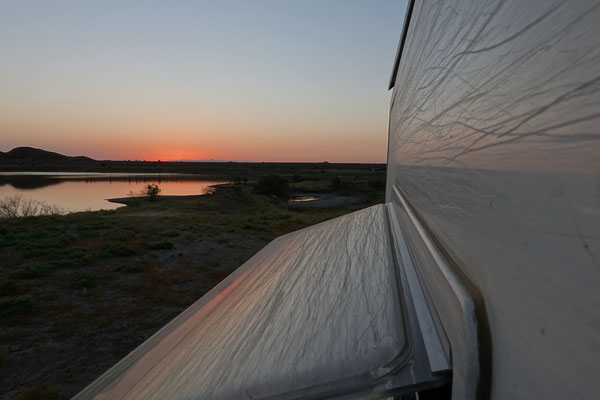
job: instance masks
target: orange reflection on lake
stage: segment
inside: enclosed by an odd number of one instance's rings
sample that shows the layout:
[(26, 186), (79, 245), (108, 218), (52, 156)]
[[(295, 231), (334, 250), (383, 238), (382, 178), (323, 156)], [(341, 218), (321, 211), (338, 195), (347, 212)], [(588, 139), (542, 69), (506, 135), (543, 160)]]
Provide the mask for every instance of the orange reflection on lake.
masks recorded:
[(105, 176), (101, 174), (85, 175), (75, 175), (71, 174), (59, 175), (41, 175), (29, 176), (21, 174), (11, 176), (3, 173), (0, 180), (0, 199), (21, 194), (23, 198), (36, 200), (61, 206), (72, 212), (89, 210), (116, 209), (124, 205), (108, 202), (107, 199), (125, 197), (131, 192), (138, 193), (144, 189), (147, 184), (157, 184), (161, 190), (160, 195), (201, 195), (209, 193), (215, 189), (210, 186), (227, 183), (223, 181), (207, 180), (194, 180), (189, 176), (159, 176), (114, 174)]

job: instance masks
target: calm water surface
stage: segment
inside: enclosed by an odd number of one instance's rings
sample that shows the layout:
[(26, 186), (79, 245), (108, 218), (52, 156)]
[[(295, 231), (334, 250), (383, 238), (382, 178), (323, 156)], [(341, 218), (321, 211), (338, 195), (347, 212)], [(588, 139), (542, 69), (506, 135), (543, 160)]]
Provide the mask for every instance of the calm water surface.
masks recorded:
[(129, 192), (140, 192), (147, 184), (157, 184), (161, 190), (161, 195), (200, 195), (210, 193), (215, 189), (210, 186), (227, 182), (221, 181), (207, 180), (197, 176), (185, 174), (150, 174), (106, 173), (29, 173), (0, 173), (0, 199), (11, 196), (20, 195), (24, 198), (32, 199), (58, 205), (67, 209), (72, 212), (88, 210), (115, 209), (123, 205), (107, 202), (109, 198), (127, 197)]

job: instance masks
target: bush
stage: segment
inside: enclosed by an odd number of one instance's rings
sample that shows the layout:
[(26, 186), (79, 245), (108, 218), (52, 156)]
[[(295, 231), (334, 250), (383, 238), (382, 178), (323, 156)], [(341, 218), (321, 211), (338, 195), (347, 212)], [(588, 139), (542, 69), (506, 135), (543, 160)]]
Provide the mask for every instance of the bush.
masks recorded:
[(19, 279), (32, 279), (40, 277), (44, 275), (48, 272), (49, 268), (45, 265), (41, 264), (36, 265), (28, 266), (17, 271), (12, 274), (13, 277)]
[(332, 178), (330, 182), (330, 188), (333, 190), (339, 190), (342, 186), (342, 182), (340, 178), (336, 176), (337, 177)]
[(149, 199), (150, 201), (154, 201), (157, 199), (158, 195), (161, 191), (157, 184), (148, 184), (142, 190), (138, 192), (130, 191), (127, 195), (127, 196), (136, 198), (137, 197), (145, 197)]
[(8, 317), (17, 315), (22, 314), (29, 314), (34, 313), (37, 309), (37, 305), (33, 299), (30, 295), (23, 295), (21, 296), (0, 298), (0, 317)]
[(248, 181), (248, 177), (244, 176), (236, 176), (233, 181), (235, 184), (240, 185), (242, 185), (240, 184), (246, 185)]
[(135, 251), (129, 247), (121, 243), (116, 243), (107, 243), (102, 246), (101, 251), (101, 255), (104, 257), (112, 257), (127, 256), (131, 256), (135, 254)]
[(155, 184), (148, 184), (145, 188), (145, 195), (150, 201), (154, 201), (157, 199), (158, 195), (161, 191), (161, 189)]
[(89, 261), (88, 249), (84, 247), (72, 247), (63, 251), (62, 255), (66, 258), (75, 262), (81, 265), (82, 264)]
[(253, 190), (257, 193), (282, 198), (288, 197), (289, 187), (285, 179), (279, 176), (275, 175), (270, 175), (260, 179)]
[(86, 272), (82, 271), (77, 273), (71, 283), (71, 287), (76, 289), (83, 288), (89, 288), (97, 286), (96, 278), (96, 274), (93, 272)]
[(245, 230), (250, 230), (257, 231), (264, 230), (264, 229), (257, 225), (250, 224), (246, 224), (241, 228)]
[(0, 277), (0, 296), (4, 296), (13, 295), (17, 293), (18, 291), (18, 284), (17, 282), (13, 280)]
[(381, 179), (377, 180), (372, 179), (374, 180), (369, 180), (368, 185), (374, 190), (384, 190), (386, 185), (386, 184), (385, 180)]
[(88, 250), (83, 247), (72, 247), (66, 249), (59, 255), (54, 259), (47, 261), (46, 264), (50, 269), (65, 268), (74, 268), (83, 266), (89, 263), (92, 258), (87, 254)]
[(16, 244), (15, 236), (11, 233), (10, 232), (5, 234), (0, 234), (0, 248), (12, 246)]
[(63, 234), (53, 236), (50, 233), (39, 230), (29, 230), (17, 238), (17, 248), (22, 251), (23, 255), (26, 257), (30, 257), (47, 256), (56, 252), (57, 249), (62, 248), (66, 246), (73, 241), (73, 237)]
[(42, 382), (30, 388), (24, 389), (19, 392), (17, 398), (19, 400), (54, 400), (59, 399), (59, 389), (44, 382)]
[(169, 250), (174, 248), (174, 244), (171, 242), (167, 240), (163, 240), (161, 241), (150, 244), (149, 249), (152, 250)]
[(304, 179), (301, 175), (297, 174), (294, 174), (292, 177), (292, 182), (296, 182), (295, 183), (303, 181)]
[(132, 263), (125, 263), (118, 266), (117, 265), (116, 271), (124, 273), (133, 273), (140, 272), (144, 269), (143, 268), (140, 264)]

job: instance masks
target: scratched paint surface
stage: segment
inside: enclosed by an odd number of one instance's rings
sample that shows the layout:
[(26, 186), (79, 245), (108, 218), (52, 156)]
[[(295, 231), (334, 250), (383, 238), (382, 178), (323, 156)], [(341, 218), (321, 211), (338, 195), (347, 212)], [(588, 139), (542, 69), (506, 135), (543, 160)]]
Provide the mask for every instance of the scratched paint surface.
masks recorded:
[(388, 238), (385, 206), (376, 206), (278, 238), (241, 267), (237, 272), (204, 297), (141, 347), (79, 394), (79, 398), (118, 399), (177, 399), (304, 398), (309, 394), (343, 391), (371, 383), (405, 361), (408, 343), (403, 328), (403, 319)]
[(429, 228), (484, 296), (492, 337), (492, 399), (545, 398), (598, 398), (600, 387), (600, 179), (600, 2), (590, 1), (416, 1), (396, 79), (391, 109), (388, 172), (388, 197), (396, 184)]

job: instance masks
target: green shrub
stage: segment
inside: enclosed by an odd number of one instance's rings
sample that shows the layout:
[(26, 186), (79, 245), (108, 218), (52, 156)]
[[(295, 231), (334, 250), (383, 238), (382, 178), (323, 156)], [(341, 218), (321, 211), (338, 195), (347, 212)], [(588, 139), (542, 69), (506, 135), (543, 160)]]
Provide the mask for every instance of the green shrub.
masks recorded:
[(84, 247), (71, 247), (67, 249), (65, 249), (62, 253), (62, 255), (71, 259), (84, 258), (87, 254), (87, 249)]
[(97, 286), (96, 275), (94, 272), (81, 271), (76, 273), (71, 283), (71, 287), (76, 289), (85, 288), (89, 288)]
[(102, 246), (101, 251), (101, 255), (104, 257), (108, 257), (131, 256), (135, 254), (135, 251), (129, 247), (121, 243), (115, 242), (110, 242), (112, 243), (107, 243)]
[(143, 266), (139, 264), (133, 263), (125, 263), (117, 266), (116, 271), (124, 273), (133, 273), (140, 272), (143, 270)]
[(59, 399), (59, 389), (44, 382), (41, 382), (32, 387), (21, 390), (18, 394), (17, 397), (18, 400), (54, 400)]
[(111, 233), (110, 236), (111, 239), (117, 241), (122, 241), (130, 239), (136, 236), (133, 232), (125, 230), (118, 230)]
[(38, 308), (38, 306), (30, 295), (24, 295), (20, 296), (16, 296), (10, 297), (0, 298), (0, 317), (8, 317), (17, 315), (28, 314), (34, 313)]
[(81, 264), (81, 263), (76, 260), (67, 259), (63, 258), (59, 258), (61, 259), (56, 259), (45, 262), (49, 269), (70, 268), (76, 268), (82, 265)]
[(330, 182), (330, 188), (333, 190), (337, 190), (341, 188), (342, 186), (342, 181), (339, 177), (335, 176), (337, 177), (332, 178)]
[(90, 257), (88, 249), (81, 247), (73, 247), (65, 250), (62, 254), (64, 260), (70, 262), (66, 262), (66, 264), (78, 266), (82, 266), (90, 262)]
[(296, 182), (301, 182), (305, 179), (300, 175), (298, 174), (294, 174), (292, 177), (292, 182), (298, 183)]
[(80, 238), (97, 238), (101, 236), (101, 232), (97, 230), (88, 230), (80, 233)]
[(11, 233), (8, 233), (0, 235), (0, 248), (14, 246), (16, 243), (15, 236)]
[(149, 245), (149, 249), (152, 250), (169, 250), (174, 248), (174, 244), (171, 242), (167, 240), (161, 240), (163, 241), (156, 242)]
[(44, 275), (48, 272), (49, 268), (46, 264), (35, 264), (22, 268), (18, 270), (12, 274), (13, 277), (19, 279), (34, 279), (40, 277)]
[(285, 179), (279, 176), (275, 175), (270, 175), (260, 179), (256, 184), (254, 190), (257, 193), (265, 195), (272, 196), (280, 198), (286, 198), (289, 192), (289, 188), (288, 184)]
[(16, 294), (18, 291), (18, 284), (17, 282), (13, 280), (0, 277), (0, 296), (7, 296)]
[(83, 266), (89, 263), (91, 258), (88, 253), (88, 249), (81, 247), (73, 247), (65, 250), (54, 258), (46, 262), (49, 269), (66, 268), (75, 268)]
[(24, 256), (29, 257), (47, 256), (56, 253), (57, 249), (63, 248), (69, 244), (73, 239), (73, 238), (65, 234), (59, 235), (52, 235), (42, 230), (33, 229), (27, 232), (23, 235), (17, 238), (17, 248), (22, 252)]
[(386, 183), (384, 179), (379, 179), (377, 180), (373, 179), (368, 181), (368, 184), (371, 189), (379, 191), (380, 190), (385, 190)]

